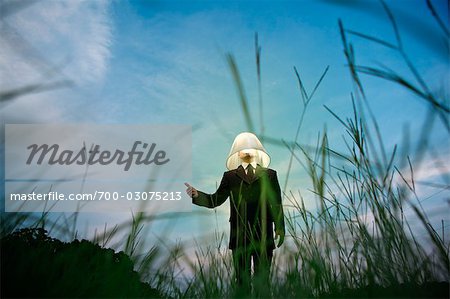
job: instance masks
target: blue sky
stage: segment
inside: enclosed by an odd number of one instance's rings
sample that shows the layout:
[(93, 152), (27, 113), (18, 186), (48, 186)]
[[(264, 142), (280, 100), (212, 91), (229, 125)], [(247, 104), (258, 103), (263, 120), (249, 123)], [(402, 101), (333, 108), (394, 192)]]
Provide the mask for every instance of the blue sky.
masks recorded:
[[(345, 27), (393, 42), (396, 37), (379, 1), (129, 1), (48, 1), (36, 3), (6, 17), (0, 44), (1, 90), (8, 90), (32, 83), (71, 80), (75, 87), (22, 96), (1, 108), (3, 123), (41, 123), (188, 124), (195, 128), (192, 135), (193, 167), (191, 185), (211, 193), (225, 170), (225, 160), (234, 136), (247, 130), (225, 54), (232, 53), (236, 59), (246, 91), (254, 123), (259, 125), (258, 96), (254, 50), (254, 35), (257, 31), (261, 48), (263, 115), (266, 135), (277, 139), (293, 140), (302, 106), (293, 66), (299, 70), (306, 87), (310, 91), (326, 67), (331, 67), (306, 113), (299, 141), (303, 144), (314, 145), (319, 132), (327, 131), (332, 146), (343, 150), (342, 137), (346, 130), (324, 109), (325, 104), (345, 119), (352, 115), (350, 94), (353, 90), (338, 27), (338, 19), (342, 20)], [(397, 19), (406, 51), (416, 67), (435, 91), (444, 90), (448, 96), (449, 68), (448, 45), (426, 7), (424, 0), (386, 1)], [(368, 100), (379, 123), (386, 147), (390, 149), (401, 142), (405, 126), (409, 126), (413, 144), (418, 140), (415, 134), (422, 124), (427, 108), (423, 101), (401, 88), (383, 80), (362, 76)], [(351, 36), (358, 64), (367, 65), (383, 64), (411, 78), (401, 57), (391, 49)], [(437, 156), (427, 156), (416, 175), (424, 180), (440, 180), (439, 175), (450, 171), (448, 167), (436, 167), (435, 160), (448, 161), (450, 157), (448, 132), (438, 120), (429, 137)], [(173, 225), (173, 239), (198, 237), (216, 227), (227, 230), (227, 204), (218, 209), (219, 217), (212, 213), (202, 216), (193, 215)], [(308, 190), (311, 186), (305, 170), (295, 162), (289, 182), (289, 190), (300, 190), (307, 200), (308, 208), (314, 209), (316, 203)], [(130, 214), (125, 213), (110, 215), (81, 214), (80, 230), (92, 231), (106, 222), (110, 225), (130, 219)], [(271, 167), (278, 171), (280, 181), (283, 186), (290, 154), (285, 148), (266, 143), (266, 147), (272, 158)], [(449, 206), (445, 201), (450, 195), (448, 190), (427, 200), (430, 210)], [(448, 20), (446, 1), (432, 1), (443, 19)], [(424, 197), (434, 194), (435, 190), (423, 188)], [(450, 221), (445, 212), (434, 219)]]

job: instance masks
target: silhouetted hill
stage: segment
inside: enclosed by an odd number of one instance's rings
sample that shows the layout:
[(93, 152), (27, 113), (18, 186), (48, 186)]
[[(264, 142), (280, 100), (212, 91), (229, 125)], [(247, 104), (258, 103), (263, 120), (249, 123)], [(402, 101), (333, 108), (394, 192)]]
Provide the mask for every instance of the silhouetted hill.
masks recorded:
[(1, 239), (1, 297), (85, 297), (94, 297), (135, 298), (139, 297), (154, 298), (161, 298), (161, 295), (147, 284), (141, 282), (138, 273), (133, 270), (133, 261), (123, 252), (116, 253), (111, 249), (106, 249), (86, 240), (75, 240), (70, 243), (65, 243), (48, 236), (46, 231), (42, 229), (33, 229), (27, 228), (13, 233)]

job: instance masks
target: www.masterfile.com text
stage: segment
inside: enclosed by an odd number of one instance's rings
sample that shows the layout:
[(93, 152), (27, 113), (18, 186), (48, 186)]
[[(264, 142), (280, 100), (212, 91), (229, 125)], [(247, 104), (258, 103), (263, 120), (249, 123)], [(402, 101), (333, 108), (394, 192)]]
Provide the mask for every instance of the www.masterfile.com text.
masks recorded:
[(9, 200), (14, 201), (90, 201), (114, 201), (123, 199), (130, 200), (149, 200), (166, 201), (181, 200), (181, 192), (177, 191), (173, 192), (159, 191), (150, 191), (146, 192), (142, 191), (131, 192), (131, 191), (125, 193), (105, 191), (96, 191), (92, 193), (71, 193), (67, 194), (55, 191), (43, 193), (32, 192), (30, 193), (11, 193)]

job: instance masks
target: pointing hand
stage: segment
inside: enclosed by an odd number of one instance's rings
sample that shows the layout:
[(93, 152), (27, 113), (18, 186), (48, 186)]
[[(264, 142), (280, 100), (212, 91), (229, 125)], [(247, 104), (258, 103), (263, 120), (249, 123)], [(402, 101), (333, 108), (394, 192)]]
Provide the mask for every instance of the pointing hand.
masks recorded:
[(198, 197), (198, 191), (189, 184), (185, 182), (186, 183), (184, 183), (186, 187), (187, 187), (186, 192), (191, 198), (195, 198)]

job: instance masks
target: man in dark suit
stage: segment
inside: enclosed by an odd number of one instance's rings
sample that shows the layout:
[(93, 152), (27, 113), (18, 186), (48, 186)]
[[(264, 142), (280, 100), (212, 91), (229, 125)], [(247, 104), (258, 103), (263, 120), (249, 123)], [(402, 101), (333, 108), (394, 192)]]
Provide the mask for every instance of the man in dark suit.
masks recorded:
[(227, 162), (228, 171), (224, 173), (220, 185), (215, 193), (209, 194), (199, 191), (186, 183), (187, 188), (186, 192), (191, 196), (194, 204), (210, 208), (214, 208), (224, 203), (230, 197), (230, 236), (229, 247), (232, 251), (236, 280), (240, 287), (250, 290), (251, 277), (251, 263), (253, 259), (253, 281), (258, 280), (263, 286), (268, 286), (271, 261), (275, 247), (274, 239), (279, 238), (277, 248), (284, 242), (285, 231), (283, 210), (281, 200), (281, 192), (277, 177), (276, 171), (267, 168), (270, 158), (259, 140), (254, 134), (246, 132), (238, 135), (233, 144)]

